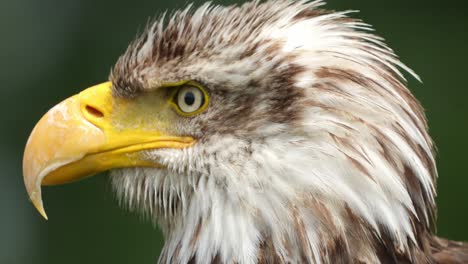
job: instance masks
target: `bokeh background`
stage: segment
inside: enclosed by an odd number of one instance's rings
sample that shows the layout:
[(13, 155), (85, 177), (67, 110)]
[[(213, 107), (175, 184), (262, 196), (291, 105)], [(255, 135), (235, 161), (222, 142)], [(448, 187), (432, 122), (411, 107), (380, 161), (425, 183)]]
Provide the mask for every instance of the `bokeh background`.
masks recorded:
[[(22, 172), (22, 156), (25, 143), (33, 126), (48, 109), (63, 99), (89, 86), (106, 80), (111, 67), (127, 45), (144, 26), (149, 18), (166, 10), (184, 7), (187, 1), (125, 0), (0, 0), (0, 263), (48, 263), (156, 263), (163, 241), (159, 231), (136, 215), (125, 212), (118, 208), (105, 176), (96, 177), (71, 185), (44, 188), (44, 198), (50, 221), (43, 220), (29, 202), (23, 185)], [(355, 15), (374, 25), (378, 34), (382, 35), (408, 65), (422, 76), (423, 84), (410, 79), (410, 87), (426, 108), (432, 135), (438, 147), (439, 187), (439, 205), (438, 234), (455, 239), (468, 240), (468, 136), (468, 64), (468, 18), (463, 1), (396, 0), (390, 1), (360, 0), (329, 0), (328, 7), (339, 10), (358, 9), (360, 13)], [(232, 4), (236, 1), (215, 1), (216, 3)]]

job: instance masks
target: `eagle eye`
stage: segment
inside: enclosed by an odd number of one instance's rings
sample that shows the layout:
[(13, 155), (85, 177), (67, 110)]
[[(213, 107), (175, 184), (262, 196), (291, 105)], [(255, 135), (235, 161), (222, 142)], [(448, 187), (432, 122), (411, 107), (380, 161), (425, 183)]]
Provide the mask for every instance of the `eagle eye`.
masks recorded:
[(198, 85), (188, 83), (179, 87), (176, 94), (175, 93), (174, 102), (179, 113), (183, 115), (187, 115), (191, 116), (199, 113), (205, 109), (208, 100), (208, 96), (204, 89)]

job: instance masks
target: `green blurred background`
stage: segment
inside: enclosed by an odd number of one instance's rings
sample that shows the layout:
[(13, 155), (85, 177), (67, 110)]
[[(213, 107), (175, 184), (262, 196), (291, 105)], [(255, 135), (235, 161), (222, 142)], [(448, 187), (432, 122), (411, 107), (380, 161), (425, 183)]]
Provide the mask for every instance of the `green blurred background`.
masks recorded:
[[(105, 176), (91, 178), (76, 184), (44, 188), (44, 198), (50, 221), (43, 220), (29, 202), (23, 186), (22, 171), (22, 157), (24, 145), (33, 126), (48, 109), (63, 99), (89, 86), (106, 80), (110, 67), (149, 18), (166, 10), (184, 7), (187, 1), (159, 2), (155, 0), (136, 0), (132, 1), (114, 0), (99, 1), (89, 0), (1, 0), (0, 5), (0, 147), (0, 263), (48, 263), (156, 263), (163, 242), (160, 232), (137, 216), (119, 209)], [(374, 25), (378, 34), (382, 35), (408, 65), (421, 75), (424, 85), (411, 80), (410, 87), (426, 108), (432, 135), (439, 149), (438, 164), (440, 177), (438, 202), (439, 206), (438, 234), (455, 239), (468, 240), (468, 176), (466, 172), (468, 163), (468, 102), (467, 76), (468, 41), (466, 8), (462, 1), (395, 0), (391, 1), (359, 0), (330, 0), (328, 7), (339, 10), (357, 9), (362, 11), (355, 15)], [(234, 3), (235, 1), (215, 1), (215, 3)]]

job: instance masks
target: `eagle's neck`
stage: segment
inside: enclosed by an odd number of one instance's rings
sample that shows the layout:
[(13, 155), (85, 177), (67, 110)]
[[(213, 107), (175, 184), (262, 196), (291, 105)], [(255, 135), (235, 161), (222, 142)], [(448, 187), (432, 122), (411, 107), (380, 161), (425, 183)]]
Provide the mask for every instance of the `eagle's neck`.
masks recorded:
[[(203, 170), (198, 174), (185, 174), (171, 168), (169, 162), (175, 160), (186, 162), (185, 158), (202, 156), (197, 152), (206, 153), (206, 149), (193, 148), (186, 153), (167, 150), (152, 155), (166, 157), (169, 171), (152, 169), (122, 170), (114, 173), (112, 179), (119, 195), (131, 208), (141, 209), (157, 220), (165, 235), (166, 242), (160, 257), (160, 263), (186, 263), (191, 260), (202, 264), (209, 260), (219, 260), (223, 263), (251, 263), (265, 259), (276, 260), (282, 263), (348, 263), (352, 262), (379, 263), (386, 259), (392, 261), (409, 260), (418, 252), (427, 252), (428, 226), (428, 211), (422, 207), (416, 192), (409, 194), (399, 181), (383, 181), (390, 175), (398, 175), (417, 182), (408, 182), (410, 188), (422, 188), (414, 177), (414, 168), (396, 159), (397, 155), (385, 157), (371, 153), (384, 153), (382, 149), (393, 151), (392, 146), (370, 145), (377, 149), (366, 149), (367, 156), (353, 156), (352, 152), (348, 152), (349, 145), (340, 138), (337, 130), (334, 135), (316, 133), (312, 138), (301, 135), (292, 136), (290, 130), (288, 135), (266, 139), (258, 143), (233, 138), (229, 144), (226, 137), (215, 139), (221, 147), (215, 150), (217, 160), (190, 160)], [(363, 137), (367, 139), (369, 135), (356, 132), (352, 139), (358, 141)], [(389, 167), (381, 159), (394, 162), (395, 166)], [(391, 168), (388, 176), (377, 173)]]
[(411, 261), (416, 256), (424, 259), (413, 263), (426, 263), (426, 256), (429, 251), (428, 245), (430, 237), (428, 232), (418, 233), (418, 246), (409, 239), (404, 247), (399, 245), (395, 234), (388, 231), (380, 223), (376, 228), (372, 226), (345, 204), (340, 205), (339, 201), (324, 202), (320, 198), (307, 195), (294, 200), (278, 194), (262, 196), (253, 193), (255, 204), (244, 200), (232, 200), (225, 194), (210, 191), (194, 193), (185, 216), (173, 221), (159, 221), (165, 233), (165, 244), (159, 259), (159, 263), (205, 263), (209, 260), (213, 263), (387, 263)]
[[(258, 200), (266, 207), (260, 206), (255, 208), (241, 202), (234, 202), (221, 198), (217, 204), (208, 208), (205, 215), (192, 218), (192, 214), (197, 215), (196, 210), (203, 210), (199, 205), (204, 195), (200, 194), (192, 201), (195, 208), (188, 210), (188, 215), (184, 221), (177, 221), (171, 225), (170, 230), (164, 228), (166, 235), (165, 245), (159, 259), (159, 263), (207, 263), (207, 259), (214, 263), (350, 263), (354, 262), (371, 263), (379, 263), (380, 254), (384, 247), (380, 244), (375, 244), (378, 236), (347, 208), (338, 209), (334, 213), (327, 209), (327, 205), (315, 199), (301, 202), (297, 204), (293, 201), (278, 199), (270, 202)], [(389, 236), (384, 235), (386, 239), (392, 240)]]

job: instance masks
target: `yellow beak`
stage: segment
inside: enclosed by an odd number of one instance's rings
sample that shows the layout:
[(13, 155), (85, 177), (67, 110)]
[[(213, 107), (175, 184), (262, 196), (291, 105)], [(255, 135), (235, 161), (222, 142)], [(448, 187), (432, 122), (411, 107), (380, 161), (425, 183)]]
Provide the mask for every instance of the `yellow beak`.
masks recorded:
[(160, 165), (146, 159), (142, 154), (144, 150), (160, 148), (184, 148), (190, 146), (194, 142), (193, 138), (173, 136), (169, 135), (164, 128), (167, 123), (151, 121), (154, 126), (147, 124), (152, 111), (140, 111), (145, 103), (137, 100), (117, 98), (112, 95), (111, 83), (107, 82), (87, 89), (80, 93), (65, 100), (54, 107), (45, 114), (34, 128), (27, 142), (23, 159), (23, 172), (25, 185), (31, 201), (43, 217), (47, 219), (41, 196), (41, 185), (52, 185), (68, 183), (114, 168), (133, 167), (137, 166), (146, 167), (159, 167)]

